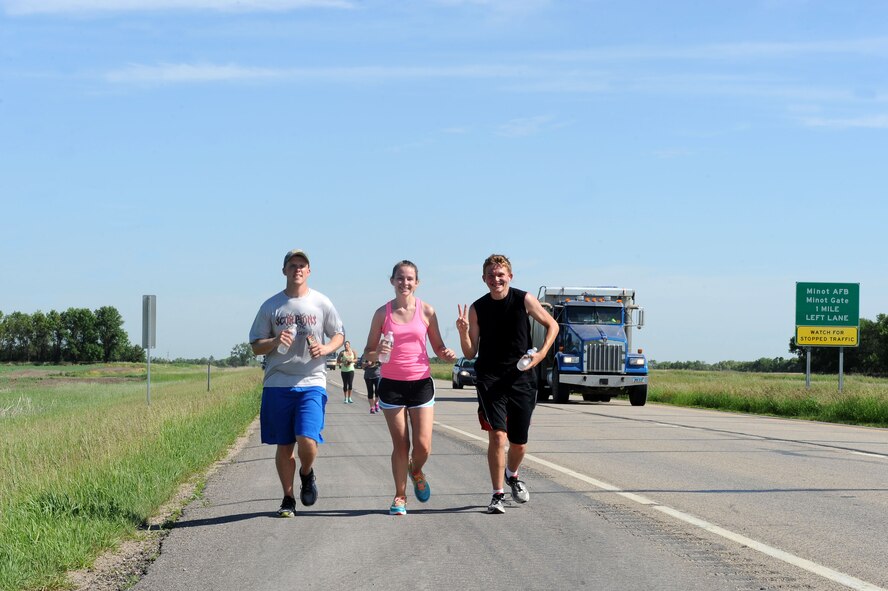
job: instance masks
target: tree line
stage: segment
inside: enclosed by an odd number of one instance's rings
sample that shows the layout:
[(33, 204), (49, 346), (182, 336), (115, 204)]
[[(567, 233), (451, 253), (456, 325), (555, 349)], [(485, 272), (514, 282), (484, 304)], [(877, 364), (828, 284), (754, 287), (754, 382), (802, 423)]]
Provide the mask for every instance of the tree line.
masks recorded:
[[(70, 308), (62, 312), (52, 311), (45, 313), (38, 311), (32, 314), (17, 312), (5, 314), (0, 310), (0, 363), (74, 363), (78, 364), (120, 362), (146, 362), (146, 355), (141, 346), (132, 344), (123, 328), (123, 317), (114, 307), (106, 306), (93, 311), (86, 308)], [(156, 363), (209, 364), (221, 367), (238, 367), (259, 364), (248, 343), (241, 343), (232, 348), (230, 357), (224, 359), (204, 358), (187, 359), (179, 358), (172, 360), (161, 358), (151, 358)]]
[(688, 361), (661, 361), (651, 360), (650, 365), (652, 369), (665, 369), (705, 371), (733, 371), (746, 372), (787, 373), (805, 371), (804, 361), (794, 358), (774, 357), (776, 358), (762, 358), (752, 361), (740, 361), (730, 360), (708, 363), (700, 360)]
[(69, 308), (62, 312), (52, 311), (45, 313), (38, 311), (31, 314), (16, 312), (5, 314), (0, 310), (0, 362), (29, 363), (90, 363), (126, 361), (133, 362), (145, 361), (145, 352), (140, 346), (130, 344), (127, 333), (123, 329), (123, 319), (118, 310), (111, 306), (105, 306), (93, 311), (87, 308)]
[[(121, 314), (113, 306), (105, 306), (93, 311), (87, 308), (69, 308), (62, 312), (52, 311), (45, 313), (38, 311), (32, 314), (17, 312), (5, 314), (0, 310), (0, 363), (56, 363), (146, 362), (145, 351), (138, 345), (131, 344), (125, 331)], [(844, 351), (844, 373), (888, 377), (888, 314), (879, 314), (875, 321), (860, 318), (858, 347), (846, 347)], [(721, 361), (714, 363), (699, 361), (650, 361), (652, 369), (677, 369), (758, 372), (805, 372), (807, 348), (798, 346), (793, 336), (789, 341), (789, 351), (794, 357), (759, 358), (753, 361)], [(232, 348), (230, 357), (218, 360), (212, 358), (163, 360), (159, 358), (151, 361), (161, 362), (210, 364), (231, 367), (255, 365), (257, 361), (248, 343), (241, 343)], [(812, 347), (811, 352), (811, 368), (814, 373), (838, 373), (839, 355), (836, 347)]]
[[(843, 373), (876, 376), (888, 376), (888, 315), (879, 313), (875, 321), (864, 318), (860, 319), (858, 339), (859, 347), (844, 347)], [(712, 364), (701, 361), (688, 361), (664, 362), (652, 360), (650, 364), (653, 369), (677, 369), (758, 372), (804, 372), (806, 367), (807, 346), (797, 346), (794, 335), (789, 341), (789, 351), (794, 357), (761, 358), (754, 361), (722, 361)], [(839, 353), (837, 347), (811, 347), (811, 369), (813, 373), (838, 373)]]
[(177, 364), (196, 365), (213, 365), (217, 367), (235, 367), (258, 366), (260, 363), (256, 355), (252, 352), (252, 348), (249, 343), (244, 342), (233, 347), (228, 358), (216, 359), (212, 356), (208, 357), (194, 358), (184, 358), (180, 357), (174, 359), (152, 358), (152, 362)]

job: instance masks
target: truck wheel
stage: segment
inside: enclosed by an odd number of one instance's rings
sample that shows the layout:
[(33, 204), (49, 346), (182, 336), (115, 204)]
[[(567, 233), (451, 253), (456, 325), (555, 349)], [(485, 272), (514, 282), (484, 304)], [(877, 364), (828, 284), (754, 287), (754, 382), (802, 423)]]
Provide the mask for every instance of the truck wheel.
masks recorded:
[(452, 388), (455, 389), (462, 389), (463, 387), (463, 385), (454, 380), (452, 380)]
[(551, 392), (547, 385), (545, 371), (542, 366), (537, 366), (535, 375), (536, 379), (537, 397), (537, 402), (545, 402), (549, 400)]
[(648, 385), (641, 385), (639, 386), (633, 386), (629, 388), (629, 401), (632, 406), (643, 406), (646, 404)]
[(563, 404), (569, 401), (570, 390), (569, 385), (560, 383), (560, 373), (556, 362), (553, 366), (551, 374), (552, 380), (552, 389), (553, 401), (556, 403)]

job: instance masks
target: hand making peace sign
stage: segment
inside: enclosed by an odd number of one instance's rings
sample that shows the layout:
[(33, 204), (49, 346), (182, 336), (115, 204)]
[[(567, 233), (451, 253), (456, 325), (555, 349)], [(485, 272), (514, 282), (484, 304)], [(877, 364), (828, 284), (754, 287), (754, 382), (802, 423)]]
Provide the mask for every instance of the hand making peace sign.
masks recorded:
[(468, 316), (469, 306), (467, 305), (460, 306), (458, 303), (458, 317), (456, 321), (456, 326), (458, 331), (462, 334), (467, 334), (469, 327), (469, 318)]

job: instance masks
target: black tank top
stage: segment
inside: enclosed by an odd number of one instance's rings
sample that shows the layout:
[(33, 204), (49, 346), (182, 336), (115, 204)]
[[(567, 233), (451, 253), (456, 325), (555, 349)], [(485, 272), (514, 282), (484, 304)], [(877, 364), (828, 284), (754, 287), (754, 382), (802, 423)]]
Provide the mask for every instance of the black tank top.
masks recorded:
[(525, 306), (525, 291), (510, 287), (508, 294), (503, 300), (494, 300), (488, 293), (473, 303), (479, 326), (479, 347), (476, 371), (479, 380), (486, 382), (502, 378), (516, 379), (531, 372), (522, 372), (516, 368), (516, 363), (531, 347), (530, 321)]

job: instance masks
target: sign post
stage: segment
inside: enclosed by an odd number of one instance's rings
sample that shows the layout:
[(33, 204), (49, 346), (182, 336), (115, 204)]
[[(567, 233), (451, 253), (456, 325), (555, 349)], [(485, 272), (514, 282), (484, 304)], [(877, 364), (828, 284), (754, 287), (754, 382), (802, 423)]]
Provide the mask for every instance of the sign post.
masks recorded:
[(810, 391), (811, 381), (810, 377), (811, 373), (811, 348), (809, 345), (806, 349), (806, 389)]
[(147, 405), (150, 406), (150, 369), (151, 349), (156, 346), (156, 295), (143, 295), (142, 302), (142, 308), (143, 312), (142, 319), (142, 347), (146, 350), (147, 364), (147, 391), (146, 395)]
[(857, 347), (859, 343), (859, 283), (818, 283), (796, 282), (796, 345), (808, 347), (806, 369), (806, 387), (810, 389), (810, 350), (811, 346), (824, 347), (839, 347), (839, 392), (843, 387), (843, 375), (844, 347)]

